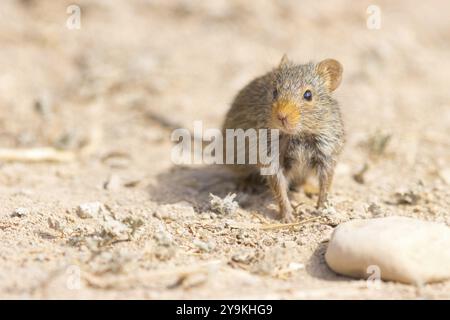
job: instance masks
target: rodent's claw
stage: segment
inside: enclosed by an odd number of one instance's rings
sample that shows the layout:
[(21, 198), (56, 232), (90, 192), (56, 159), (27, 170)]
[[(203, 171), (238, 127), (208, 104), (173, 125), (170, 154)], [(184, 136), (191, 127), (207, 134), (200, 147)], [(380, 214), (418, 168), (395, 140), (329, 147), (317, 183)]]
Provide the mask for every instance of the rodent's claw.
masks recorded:
[(295, 221), (295, 219), (292, 213), (293, 212), (284, 212), (282, 216), (282, 222), (287, 223), (291, 223)]

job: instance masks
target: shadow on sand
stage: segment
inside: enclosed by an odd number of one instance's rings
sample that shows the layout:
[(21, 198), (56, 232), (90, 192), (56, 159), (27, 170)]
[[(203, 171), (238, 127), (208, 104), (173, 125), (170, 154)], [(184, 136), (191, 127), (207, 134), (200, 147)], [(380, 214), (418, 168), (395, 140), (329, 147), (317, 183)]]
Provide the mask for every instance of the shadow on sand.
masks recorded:
[(242, 185), (242, 180), (232, 174), (226, 167), (211, 165), (209, 166), (175, 166), (157, 176), (155, 183), (149, 186), (149, 191), (150, 199), (162, 205), (176, 203), (181, 201), (185, 201), (191, 203), (198, 213), (209, 210), (210, 193), (223, 198), (230, 193), (237, 193), (236, 199), (241, 207), (249, 211), (255, 211), (269, 218), (274, 218), (278, 215), (275, 210), (267, 208), (268, 204), (273, 203), (269, 190), (264, 184), (250, 190), (243, 189)]

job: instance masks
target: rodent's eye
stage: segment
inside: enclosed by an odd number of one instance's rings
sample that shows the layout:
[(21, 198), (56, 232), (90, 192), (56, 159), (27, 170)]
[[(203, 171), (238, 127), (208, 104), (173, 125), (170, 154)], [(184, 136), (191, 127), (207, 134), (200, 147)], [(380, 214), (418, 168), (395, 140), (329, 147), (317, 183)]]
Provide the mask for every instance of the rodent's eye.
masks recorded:
[(306, 90), (303, 95), (303, 98), (308, 101), (311, 101), (312, 99), (312, 94), (310, 90)]
[(278, 90), (276, 87), (273, 91), (273, 98), (276, 99), (277, 99), (278, 95)]

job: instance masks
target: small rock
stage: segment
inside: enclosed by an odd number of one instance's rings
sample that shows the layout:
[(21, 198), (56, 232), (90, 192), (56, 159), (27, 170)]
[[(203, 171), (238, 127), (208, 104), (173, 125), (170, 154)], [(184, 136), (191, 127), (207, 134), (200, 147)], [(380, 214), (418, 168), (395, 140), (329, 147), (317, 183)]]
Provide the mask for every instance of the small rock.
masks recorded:
[(11, 215), (11, 217), (17, 217), (21, 218), (29, 214), (30, 213), (29, 209), (23, 207), (19, 207), (15, 209)]
[(131, 229), (126, 225), (120, 221), (117, 220), (112, 217), (105, 215), (103, 225), (102, 223), (103, 234), (108, 236), (115, 240), (127, 239), (130, 237), (131, 233)]
[(209, 242), (207, 243), (197, 239), (195, 239), (193, 243), (194, 245), (195, 246), (200, 249), (200, 250), (205, 252), (209, 252), (214, 249), (215, 245), (213, 242)]
[(448, 185), (450, 185), (450, 168), (448, 168), (441, 170), (439, 173), (439, 175), (444, 182)]
[(111, 175), (108, 179), (104, 184), (104, 189), (112, 191), (116, 191), (122, 188), (122, 181), (120, 177), (116, 175)]
[(249, 264), (253, 261), (255, 257), (255, 252), (252, 250), (246, 249), (242, 249), (232, 255), (231, 259), (232, 261), (245, 264)]
[(290, 262), (287, 267), (287, 270), (292, 271), (297, 271), (305, 268), (305, 265), (303, 263), (291, 262)]
[(171, 246), (173, 243), (173, 236), (169, 233), (162, 230), (161, 230), (154, 235), (154, 238), (158, 244), (158, 245), (165, 246)]
[(340, 211), (336, 211), (334, 207), (329, 206), (324, 208), (323, 208), (320, 213), (325, 221), (325, 223), (329, 225), (330, 226), (336, 226), (341, 223), (346, 221), (350, 218), (346, 215)]
[(79, 205), (77, 209), (77, 214), (80, 218), (84, 219), (89, 218), (93, 218), (98, 217), (103, 207), (102, 203), (98, 202), (92, 202), (90, 203), (84, 203)]
[(353, 220), (339, 225), (334, 231), (324, 258), (329, 266), (335, 272), (352, 277), (365, 278), (372, 275), (371, 271), (375, 267), (379, 270), (381, 279), (421, 285), (425, 283), (441, 281), (450, 278), (450, 230), (448, 226), (439, 223), (423, 221), (410, 218), (396, 216), (363, 220)]

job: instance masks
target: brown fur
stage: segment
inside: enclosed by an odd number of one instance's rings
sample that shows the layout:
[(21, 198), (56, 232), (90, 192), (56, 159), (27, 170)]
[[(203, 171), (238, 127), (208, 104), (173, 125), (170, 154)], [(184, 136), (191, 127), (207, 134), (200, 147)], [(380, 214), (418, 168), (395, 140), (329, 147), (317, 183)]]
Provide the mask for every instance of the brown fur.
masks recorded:
[[(265, 177), (278, 204), (282, 218), (287, 221), (293, 221), (292, 210), (287, 193), (290, 185), (303, 183), (309, 174), (314, 173), (318, 176), (319, 188), (318, 207), (324, 207), (333, 176), (335, 165), (344, 143), (344, 131), (339, 107), (337, 101), (332, 98), (331, 94), (340, 84), (342, 77), (342, 65), (334, 59), (328, 59), (316, 64), (311, 63), (300, 65), (292, 63), (285, 55), (278, 67), (264, 75), (253, 80), (239, 92), (226, 116), (223, 126), (223, 130), (228, 129), (280, 129), (280, 152), (279, 156), (280, 168), (276, 174)], [(257, 174), (259, 165), (236, 165), (229, 165), (234, 171), (244, 175)], [(312, 101), (307, 101), (304, 97), (305, 90), (310, 90), (312, 94)]]

